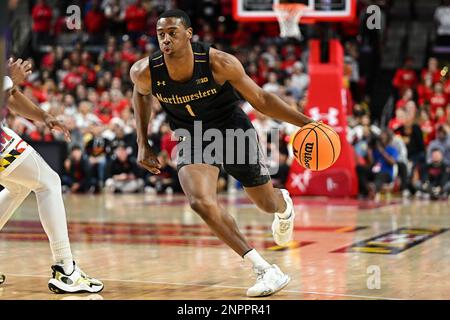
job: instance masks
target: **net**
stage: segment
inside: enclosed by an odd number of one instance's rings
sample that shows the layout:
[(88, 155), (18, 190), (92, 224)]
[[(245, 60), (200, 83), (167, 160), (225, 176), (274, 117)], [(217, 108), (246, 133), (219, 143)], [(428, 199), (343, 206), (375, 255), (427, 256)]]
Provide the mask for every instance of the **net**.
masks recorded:
[(296, 38), (300, 41), (302, 37), (299, 25), (300, 20), (303, 15), (309, 8), (305, 4), (293, 3), (277, 3), (273, 5), (273, 9), (276, 15), (280, 28), (280, 36), (284, 38)]

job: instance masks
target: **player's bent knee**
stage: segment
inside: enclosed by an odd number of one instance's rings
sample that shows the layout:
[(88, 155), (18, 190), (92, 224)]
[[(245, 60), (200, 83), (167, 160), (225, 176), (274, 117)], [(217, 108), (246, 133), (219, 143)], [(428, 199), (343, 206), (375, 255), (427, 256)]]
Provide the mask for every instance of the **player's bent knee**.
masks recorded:
[(203, 218), (206, 218), (210, 215), (208, 214), (217, 207), (217, 203), (207, 198), (201, 197), (203, 198), (194, 197), (189, 199), (189, 203), (191, 208)]
[(47, 174), (47, 178), (48, 178), (46, 182), (49, 184), (51, 184), (52, 187), (60, 186), (61, 184), (61, 180), (59, 174), (52, 170), (49, 170)]
[(54, 170), (50, 169), (43, 171), (40, 177), (39, 186), (38, 191), (48, 190), (52, 190), (56, 192), (60, 192), (61, 188), (61, 179), (59, 175)]

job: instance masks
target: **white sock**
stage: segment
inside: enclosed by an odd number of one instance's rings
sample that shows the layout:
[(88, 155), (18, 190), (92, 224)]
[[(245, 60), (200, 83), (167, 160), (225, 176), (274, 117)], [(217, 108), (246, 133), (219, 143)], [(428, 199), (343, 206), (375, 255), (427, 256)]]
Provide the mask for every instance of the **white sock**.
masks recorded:
[(271, 267), (271, 265), (254, 249), (252, 249), (243, 256), (243, 257), (246, 262), (250, 262), (253, 266), (253, 267), (266, 269), (265, 268)]
[(64, 272), (66, 275), (70, 275), (73, 273), (74, 269), (73, 260), (62, 260), (55, 263), (63, 268)]
[(291, 198), (290, 197), (289, 192), (285, 189), (280, 189), (281, 192), (286, 203), (286, 208), (284, 212), (277, 212), (276, 215), (281, 219), (288, 219), (291, 215), (293, 207), (293, 203)]
[(69, 240), (67, 239), (68, 240), (64, 240), (55, 242), (51, 242), (50, 245), (53, 255), (54, 259), (56, 263), (57, 264), (63, 267), (64, 271), (67, 275), (69, 275), (73, 272), (74, 268), (73, 264), (73, 260), (71, 252)]

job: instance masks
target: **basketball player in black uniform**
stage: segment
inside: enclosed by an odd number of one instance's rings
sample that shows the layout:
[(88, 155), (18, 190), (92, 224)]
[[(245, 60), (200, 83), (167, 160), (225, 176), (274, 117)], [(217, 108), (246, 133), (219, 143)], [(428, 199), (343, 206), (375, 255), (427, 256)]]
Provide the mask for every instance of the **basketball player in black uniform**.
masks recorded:
[[(225, 129), (253, 129), (251, 122), (238, 105), (240, 99), (235, 90), (257, 110), (269, 116), (300, 127), (313, 121), (289, 106), (276, 96), (264, 91), (247, 76), (241, 63), (233, 56), (202, 43), (190, 43), (193, 32), (188, 15), (180, 10), (170, 10), (161, 15), (157, 23), (157, 33), (160, 51), (149, 57), (139, 60), (132, 66), (130, 74), (134, 84), (133, 101), (137, 123), (138, 157), (139, 164), (154, 174), (158, 174), (160, 166), (156, 155), (148, 144), (147, 131), (152, 111), (152, 95), (157, 98), (168, 117), (172, 130), (182, 129), (192, 137), (195, 133), (194, 125), (196, 121), (201, 121), (203, 131), (212, 128), (218, 129), (226, 136)], [(257, 277), (256, 284), (247, 290), (247, 296), (265, 296), (270, 295), (284, 288), (291, 279), (275, 265), (271, 265), (262, 258), (255, 249), (251, 248), (240, 232), (232, 216), (223, 211), (217, 202), (216, 187), (220, 164), (224, 170), (242, 183), (250, 199), (262, 210), (275, 216), (272, 229), (275, 242), (281, 246), (291, 242), (295, 217), (292, 201), (287, 190), (274, 189), (267, 170), (262, 163), (258, 151), (256, 162), (248, 160), (255, 156), (250, 142), (248, 148), (236, 150), (245, 154), (247, 163), (242, 164), (228, 163), (227, 151), (217, 156), (214, 163), (205, 162), (201, 156), (210, 141), (198, 141), (198, 136), (185, 140), (186, 136), (182, 134), (177, 149), (181, 149), (178, 155), (177, 165), (179, 180), (193, 210), (197, 212), (219, 238), (252, 265)], [(190, 154), (185, 149), (186, 143), (190, 144)], [(233, 153), (232, 158), (237, 159)]]

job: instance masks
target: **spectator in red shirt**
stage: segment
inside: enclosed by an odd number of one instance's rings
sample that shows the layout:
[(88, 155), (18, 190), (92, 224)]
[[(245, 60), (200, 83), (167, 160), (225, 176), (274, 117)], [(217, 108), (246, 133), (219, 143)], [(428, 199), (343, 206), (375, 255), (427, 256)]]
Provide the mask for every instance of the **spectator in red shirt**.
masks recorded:
[(406, 103), (405, 108), (404, 106), (406, 116), (405, 121), (406, 122), (414, 123), (416, 118), (417, 111), (417, 107), (416, 103), (412, 100), (411, 100)]
[(430, 74), (426, 74), (424, 78), (422, 78), (422, 83), (419, 84), (417, 88), (418, 98), (419, 104), (422, 105), (430, 102), (430, 99), (433, 94), (433, 84), (432, 77)]
[(43, 86), (41, 80), (37, 80), (30, 84), (28, 88), (31, 90), (29, 91), (32, 95), (37, 102), (39, 104), (44, 102), (47, 101), (45, 91), (44, 93)]
[(261, 74), (258, 73), (258, 69), (256, 64), (255, 63), (251, 63), (248, 67), (247, 69), (247, 73), (254, 82), (261, 86), (265, 83), (265, 79), (259, 75)]
[(405, 123), (406, 115), (405, 109), (403, 108), (400, 108), (396, 109), (394, 118), (392, 118), (389, 122), (388, 126), (391, 130), (395, 131)]
[(58, 37), (60, 34), (65, 33), (72, 31), (67, 28), (67, 17), (64, 15), (58, 16), (55, 20), (53, 28), (53, 32), (56, 37)]
[(398, 100), (396, 104), (396, 109), (404, 107), (408, 101), (413, 100), (413, 91), (411, 88), (407, 88), (404, 92), (401, 98), (401, 99)]
[(301, 57), (302, 53), (302, 49), (300, 45), (287, 44), (287, 45), (282, 47), (281, 50), (281, 54), (283, 57), (287, 57), (290, 55), (294, 55), (297, 59), (298, 61)]
[(127, 31), (134, 42), (140, 37), (140, 35), (146, 32), (147, 13), (146, 9), (142, 5), (142, 0), (136, 0), (135, 4), (128, 6), (125, 12), (125, 19)]
[(447, 121), (447, 117), (446, 113), (445, 108), (443, 108), (439, 107), (436, 111), (435, 115), (435, 119), (436, 129), (439, 125), (443, 124)]
[(437, 59), (433, 57), (430, 57), (428, 61), (428, 67), (422, 70), (421, 74), (421, 78), (424, 79), (427, 75), (431, 76), (433, 84), (439, 82), (441, 78), (441, 76), (439, 68), (439, 64)]
[(279, 37), (280, 32), (279, 25), (277, 22), (271, 22), (263, 24), (264, 28), (262, 35), (264, 37), (270, 38), (274, 38)]
[(102, 71), (103, 70), (109, 70), (109, 71), (113, 70), (114, 62), (115, 64), (114, 57), (114, 56), (117, 50), (115, 43), (109, 43), (107, 46), (106, 51), (101, 52), (99, 56), (98, 61), (101, 66)]
[(448, 103), (446, 95), (444, 93), (444, 89), (443, 84), (439, 82), (434, 85), (434, 92), (430, 99), (430, 112), (432, 119), (435, 119), (436, 115), (436, 110), (439, 108), (445, 109)]
[(106, 107), (99, 105), (94, 111), (94, 113), (100, 120), (103, 124), (108, 124), (111, 120), (113, 118), (112, 115), (112, 110)]
[(96, 73), (92, 66), (91, 65), (91, 59), (89, 53), (85, 52), (83, 52), (81, 56), (81, 63), (79, 67), (78, 68), (78, 73), (82, 76), (85, 81), (87, 85), (91, 86), (95, 85), (96, 79)]
[(444, 122), (443, 123), (447, 125), (449, 128), (450, 126), (450, 103), (449, 103), (446, 108), (446, 112), (445, 114), (446, 118)]
[(41, 66), (40, 64), (41, 69), (48, 70), (50, 71), (54, 69), (55, 61), (56, 58), (55, 49), (44, 55), (41, 61)]
[(156, 37), (157, 36), (156, 29), (157, 22), (159, 17), (159, 13), (156, 7), (153, 7), (149, 13), (149, 17), (147, 21), (148, 25), (148, 36), (152, 37)]
[(283, 60), (280, 66), (280, 69), (290, 74), (292, 72), (292, 68), (293, 66), (297, 61), (295, 54), (291, 53), (289, 53), (286, 58), (286, 59)]
[(106, 25), (106, 19), (103, 12), (101, 11), (100, 6), (97, 0), (92, 0), (92, 6), (91, 10), (87, 12), (84, 19), (85, 23), (86, 30), (89, 35), (89, 43), (104, 43), (104, 35), (103, 33), (105, 29)]
[(37, 4), (33, 7), (31, 15), (33, 22), (32, 24), (33, 46), (34, 49), (38, 49), (40, 45), (48, 44), (51, 40), (50, 32), (51, 28), (51, 24), (53, 13), (51, 7), (47, 5), (46, 0), (38, 0)]
[(129, 102), (125, 97), (124, 99), (123, 95), (120, 90), (116, 89), (112, 89), (110, 92), (111, 100), (111, 107), (114, 116), (119, 117), (121, 113), (124, 109), (129, 107)]
[(239, 23), (237, 29), (234, 33), (232, 37), (231, 42), (232, 47), (237, 48), (247, 45), (250, 41), (250, 34), (246, 29), (244, 24), (243, 23)]
[(435, 135), (435, 130), (433, 122), (431, 121), (428, 113), (427, 110), (423, 109), (420, 111), (419, 118), (419, 125), (422, 131), (425, 146), (426, 146), (434, 139)]
[(356, 38), (358, 35), (360, 31), (360, 21), (357, 14), (355, 17), (352, 21), (340, 23), (340, 29), (341, 29), (345, 37), (352, 39)]
[(37, 141), (41, 141), (50, 142), (55, 140), (51, 131), (45, 124), (39, 123), (35, 123), (35, 128), (29, 134), (29, 136), (32, 140)]
[(123, 43), (123, 47), (121, 53), (122, 54), (121, 59), (122, 57), (121, 61), (127, 61), (131, 64), (132, 64), (138, 60), (139, 58), (137, 54), (135, 52), (132, 41), (128, 40)]
[(408, 57), (405, 61), (403, 68), (398, 69), (395, 74), (394, 77), (393, 82), (393, 86), (398, 89), (398, 90), (401, 94), (406, 88), (413, 88), (416, 86), (417, 82), (417, 77), (416, 73), (412, 68), (413, 59)]
[(450, 78), (445, 82), (444, 87), (444, 91), (447, 96), (448, 101), (450, 101)]
[(76, 89), (77, 85), (81, 83), (82, 82), (82, 78), (80, 74), (79, 73), (77, 66), (72, 66), (72, 68), (70, 72), (64, 77), (63, 82), (64, 87), (66, 90), (73, 91)]
[(67, 58), (66, 58), (62, 61), (62, 65), (61, 69), (57, 70), (56, 73), (56, 78), (58, 83), (61, 83), (65, 77), (70, 71), (72, 69), (72, 65), (69, 59)]
[(107, 108), (111, 109), (111, 97), (109, 92), (108, 91), (104, 91), (101, 95), (99, 105), (99, 107), (103, 108)]

